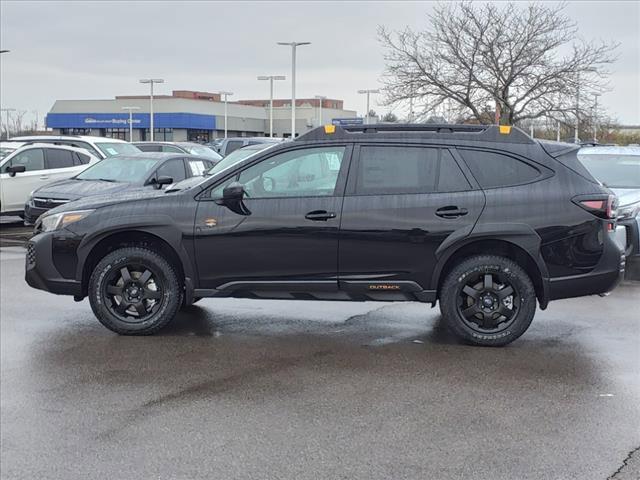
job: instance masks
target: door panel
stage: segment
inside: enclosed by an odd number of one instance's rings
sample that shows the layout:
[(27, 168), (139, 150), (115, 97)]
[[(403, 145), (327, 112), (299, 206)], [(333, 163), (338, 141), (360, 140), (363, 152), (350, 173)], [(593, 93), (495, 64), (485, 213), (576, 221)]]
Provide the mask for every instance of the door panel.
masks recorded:
[[(43, 149), (37, 148), (31, 148), (18, 153), (3, 165), (2, 173), (0, 176), (2, 184), (2, 197), (3, 203), (2, 207), (3, 211), (20, 211), (24, 210), (24, 206), (30, 192), (39, 187), (51, 181), (49, 178), (48, 172), (45, 168), (44, 154)], [(10, 176), (5, 170), (9, 165), (24, 165), (26, 168), (26, 172), (18, 173), (14, 176)]]
[[(197, 259), (201, 288), (215, 288), (228, 282), (241, 281), (334, 280), (336, 288), (339, 213), (342, 197), (311, 198), (247, 199), (244, 203), (252, 214), (245, 216), (236, 214), (224, 206), (208, 201), (199, 203), (196, 219), (195, 238)], [(323, 210), (336, 213), (336, 217), (325, 221), (316, 221), (305, 218), (306, 214), (315, 210)]]
[[(339, 272), (340, 288), (360, 291), (364, 288), (378, 291), (383, 288), (407, 290), (418, 288), (428, 291), (432, 272), (436, 262), (435, 253), (440, 244), (453, 232), (473, 226), (484, 206), (484, 194), (479, 190), (473, 190), (448, 150), (422, 148), (405, 153), (403, 146), (382, 154), (374, 153), (368, 154), (361, 148), (352, 167), (342, 213), (339, 252)], [(404, 173), (390, 172), (389, 162)], [(463, 188), (467, 191), (443, 192), (438, 190)], [(366, 155), (372, 157), (366, 162), (362, 162)], [(402, 193), (404, 189), (413, 193)], [(363, 191), (369, 194), (358, 194)]]
[[(292, 282), (305, 282), (301, 288), (337, 290), (338, 234), (344, 187), (350, 149), (344, 146), (331, 147), (301, 148), (275, 154), (258, 161), (207, 192), (209, 199), (202, 199), (199, 203), (195, 221), (195, 246), (200, 288), (229, 287), (229, 282), (263, 282), (253, 290), (267, 289), (267, 282), (278, 282), (273, 288), (289, 289)], [(250, 214), (242, 215), (232, 212), (227, 206), (219, 205), (225, 186), (239, 179), (248, 195), (242, 202)]]

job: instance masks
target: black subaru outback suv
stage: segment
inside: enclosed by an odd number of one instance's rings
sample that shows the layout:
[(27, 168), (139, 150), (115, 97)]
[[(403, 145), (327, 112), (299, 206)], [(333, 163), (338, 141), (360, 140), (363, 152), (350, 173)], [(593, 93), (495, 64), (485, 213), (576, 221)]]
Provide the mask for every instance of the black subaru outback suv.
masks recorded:
[(575, 146), (534, 140), (517, 128), (461, 125), (375, 125), (345, 129), (331, 125), (313, 130), (291, 142), (274, 145), (249, 155), (230, 155), (214, 167), (205, 178), (187, 179), (164, 191), (142, 192), (114, 197), (93, 197), (56, 208), (39, 219), (26, 253), (26, 280), (31, 286), (80, 300), (88, 295), (93, 312), (106, 327), (120, 334), (153, 334), (172, 320), (180, 308), (204, 297), (237, 297), (315, 300), (354, 300), (439, 302), (445, 324), (463, 340), (478, 345), (505, 345), (525, 333), (533, 318), (537, 303), (545, 310), (550, 300), (609, 292), (624, 273), (624, 255), (614, 240), (616, 196), (590, 176), (577, 159)]

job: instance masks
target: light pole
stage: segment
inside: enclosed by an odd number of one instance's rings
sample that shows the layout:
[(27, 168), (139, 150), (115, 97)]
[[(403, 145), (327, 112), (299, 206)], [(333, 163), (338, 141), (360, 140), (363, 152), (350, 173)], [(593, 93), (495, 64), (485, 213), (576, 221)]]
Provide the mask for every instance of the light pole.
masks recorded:
[(129, 114), (129, 141), (133, 143), (133, 111), (138, 109), (139, 111), (140, 107), (134, 106), (125, 106), (121, 109), (124, 110), (128, 110)]
[(594, 143), (597, 143), (597, 139), (598, 117), (598, 97), (601, 95), (598, 93), (594, 93), (594, 95), (595, 103), (592, 118), (593, 116), (593, 139)]
[(323, 122), (322, 111), (322, 102), (328, 97), (320, 95), (315, 95), (315, 98), (318, 99), (319, 105), (319, 111), (318, 126), (321, 126)]
[(580, 89), (580, 72), (577, 72), (576, 77), (576, 106), (575, 119), (574, 140), (574, 144), (578, 144), (579, 140), (579, 111)]
[(269, 119), (269, 137), (273, 137), (273, 90), (274, 92), (273, 84), (274, 80), (284, 80), (287, 78), (281, 75), (270, 75), (268, 76), (258, 76), (257, 79), (260, 80), (269, 80), (270, 84), (270, 97), (269, 110), (270, 114)]
[(32, 114), (33, 112), (35, 115), (35, 130), (37, 133), (38, 129), (39, 119), (39, 115), (38, 110), (32, 110)]
[(292, 102), (291, 106), (292, 110), (291, 119), (291, 138), (295, 140), (295, 127), (296, 107), (295, 84), (296, 79), (295, 75), (296, 71), (296, 48), (299, 46), (309, 45), (312, 42), (277, 42), (278, 45), (290, 46), (292, 50), (292, 73), (291, 77), (292, 87)]
[(360, 94), (366, 94), (366, 111), (365, 124), (369, 124), (370, 99), (370, 94), (375, 94), (379, 93), (379, 89), (366, 89), (364, 90), (358, 90), (359, 95)]
[(154, 141), (154, 121), (153, 100), (154, 84), (158, 83), (164, 83), (164, 79), (141, 79), (139, 82), (143, 84), (150, 84), (150, 141)]
[(224, 91), (220, 91), (219, 94), (224, 96), (224, 137), (226, 140), (227, 136), (227, 131), (228, 133), (227, 124), (228, 114), (227, 105), (228, 99), (227, 101), (228, 96), (234, 95), (233, 94), (233, 92)]
[(1, 110), (0, 108), (0, 112), (5, 112), (6, 118), (6, 126), (5, 124), (6, 132), (6, 140), (9, 140), (9, 116), (10, 112), (14, 112), (17, 110), (14, 108), (2, 108)]

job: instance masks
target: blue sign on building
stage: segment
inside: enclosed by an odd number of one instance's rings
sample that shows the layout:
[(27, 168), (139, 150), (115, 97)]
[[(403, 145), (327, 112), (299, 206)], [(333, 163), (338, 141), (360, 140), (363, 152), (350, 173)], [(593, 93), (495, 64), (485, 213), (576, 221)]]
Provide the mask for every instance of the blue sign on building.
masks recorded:
[(332, 123), (333, 125), (337, 125), (343, 127), (354, 126), (358, 126), (363, 125), (363, 118), (359, 117), (357, 118), (344, 118), (332, 119)]
[[(51, 128), (129, 128), (129, 113), (49, 113), (46, 118), (46, 127)], [(154, 113), (154, 128), (190, 129), (207, 130), (216, 130), (216, 115), (185, 113)], [(134, 113), (132, 121), (134, 128), (150, 128), (150, 115), (146, 113)]]

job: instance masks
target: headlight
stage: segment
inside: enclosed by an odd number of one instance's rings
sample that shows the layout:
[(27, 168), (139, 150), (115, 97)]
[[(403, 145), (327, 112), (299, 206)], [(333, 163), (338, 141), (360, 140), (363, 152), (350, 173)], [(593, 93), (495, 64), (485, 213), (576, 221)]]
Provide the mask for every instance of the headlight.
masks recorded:
[(47, 232), (56, 230), (78, 221), (84, 218), (95, 210), (80, 210), (78, 211), (72, 211), (42, 216), (39, 220), (42, 232)]
[(626, 218), (638, 216), (640, 213), (640, 201), (632, 204), (626, 205), (622, 207), (618, 207), (618, 218)]
[(34, 192), (36, 191), (34, 190), (29, 193), (27, 203), (30, 203), (32, 201)]

